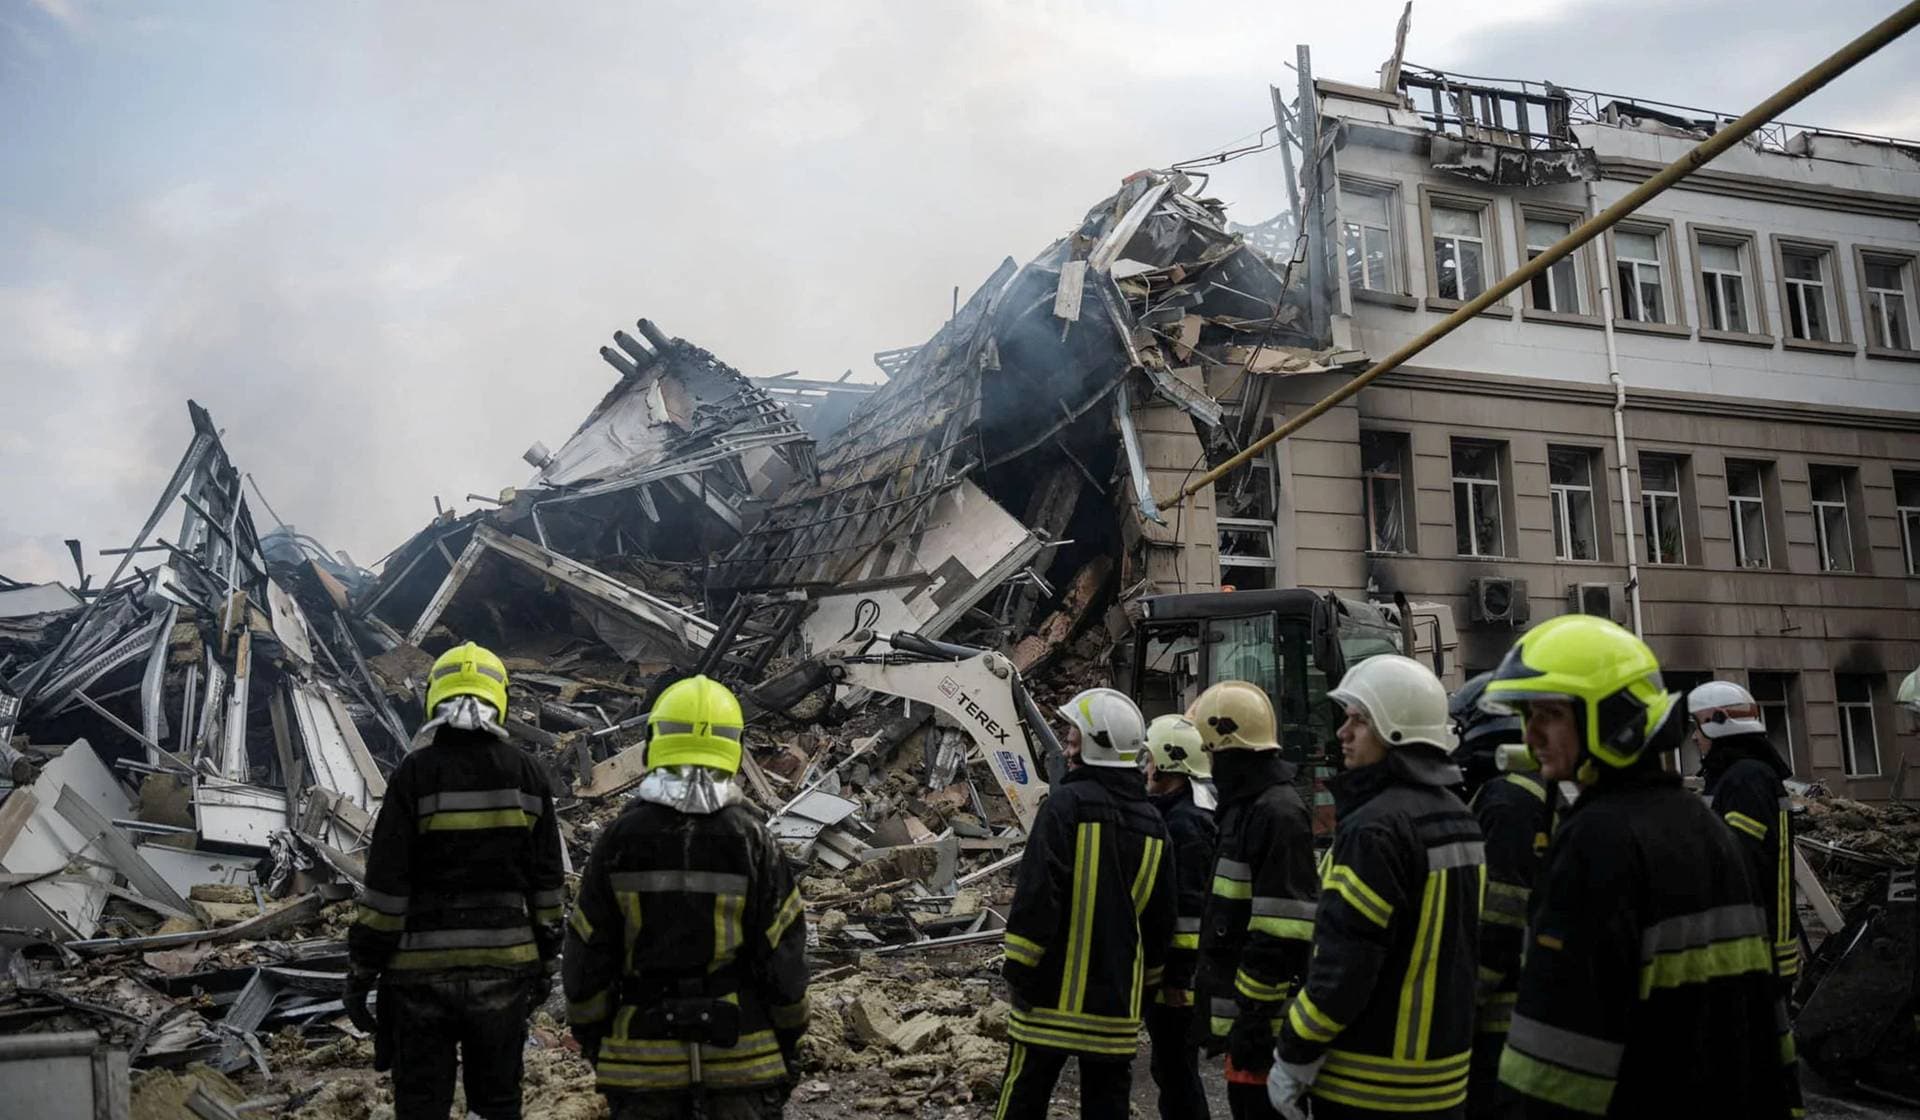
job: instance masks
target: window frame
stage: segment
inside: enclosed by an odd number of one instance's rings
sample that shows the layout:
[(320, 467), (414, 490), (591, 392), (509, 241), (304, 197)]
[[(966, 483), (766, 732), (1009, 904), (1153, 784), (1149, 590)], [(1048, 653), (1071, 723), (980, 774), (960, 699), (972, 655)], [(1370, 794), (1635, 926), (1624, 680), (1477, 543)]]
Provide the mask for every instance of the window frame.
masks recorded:
[[(1762, 256), (1758, 234), (1753, 230), (1699, 223), (1687, 223), (1696, 304), (1700, 321), (1699, 334), (1700, 339), (1772, 347), (1776, 341), (1766, 310), (1765, 289), (1761, 266)], [(1703, 244), (1731, 248), (1741, 255), (1743, 264), (1750, 272), (1743, 276), (1749, 324), (1746, 331), (1725, 330), (1714, 325), (1708, 295), (1708, 284), (1702, 250)]]
[[(1507, 531), (1506, 498), (1507, 471), (1503, 470), (1505, 448), (1502, 441), (1456, 437), (1449, 440), (1450, 494), (1457, 494), (1457, 487), (1468, 486), (1468, 531), (1470, 552), (1458, 552), (1459, 526), (1462, 512), (1459, 501), (1454, 502), (1455, 541), (1456, 555), (1478, 558), (1507, 558), (1509, 544)], [(1472, 517), (1476, 496), (1481, 488), (1491, 488), (1499, 525), (1499, 552), (1482, 551), (1478, 535), (1478, 526)], [(1454, 458), (1461, 445), (1484, 447), (1492, 456), (1494, 478), (1490, 479), (1465, 478), (1458, 474)]]
[[(1363, 513), (1366, 525), (1366, 551), (1377, 555), (1409, 555), (1417, 552), (1414, 532), (1411, 434), (1400, 430), (1367, 428), (1360, 431), (1360, 442), (1363, 446), (1368, 436), (1384, 437), (1395, 441), (1399, 470), (1393, 475), (1368, 470), (1368, 459), (1364, 446), (1361, 447), (1361, 477), (1363, 485)], [(1380, 548), (1375, 534), (1373, 484), (1376, 479), (1394, 479), (1400, 491), (1401, 531), (1402, 549), (1394, 550)]]
[[(1760, 570), (1773, 568), (1772, 524), (1767, 515), (1768, 464), (1762, 461), (1729, 457), (1724, 461), (1723, 478), (1727, 489), (1729, 522), (1733, 546), (1735, 568), (1742, 570)], [(1764, 552), (1759, 564), (1747, 563), (1744, 558), (1745, 540), (1742, 530), (1745, 514), (1742, 508), (1749, 505), (1757, 506), (1760, 519), (1760, 534)], [(1758, 494), (1753, 496), (1735, 494), (1730, 479), (1736, 467), (1752, 468)]]
[[(1673, 220), (1655, 217), (1637, 217), (1620, 223), (1607, 232), (1608, 267), (1612, 269), (1614, 324), (1616, 330), (1656, 334), (1689, 336), (1691, 331), (1679, 282), (1678, 239)], [(1616, 235), (1620, 232), (1635, 233), (1654, 237), (1659, 251), (1664, 254), (1660, 264), (1663, 290), (1670, 318), (1664, 322), (1652, 322), (1627, 318), (1624, 314), (1625, 302), (1619, 279), (1620, 260)]]
[[(1550, 444), (1547, 448), (1550, 507), (1555, 539), (1555, 560), (1564, 563), (1602, 563), (1602, 523), (1599, 512), (1599, 503), (1605, 499), (1604, 465), (1598, 452), (1590, 447)], [(1589, 521), (1592, 528), (1592, 557), (1580, 558), (1564, 554), (1561, 547), (1562, 540), (1570, 545), (1573, 538), (1571, 530), (1571, 494), (1583, 491), (1587, 496)], [(1588, 477), (1587, 485), (1553, 483), (1552, 478), (1552, 460), (1555, 453), (1577, 454), (1586, 462)]]
[[(1874, 682), (1871, 675), (1839, 673), (1834, 673), (1834, 698), (1841, 749), (1843, 774), (1849, 778), (1879, 778), (1885, 776), (1879, 749)], [(1858, 745), (1854, 740), (1851, 713), (1863, 709), (1867, 715), (1869, 738), (1874, 766), (1871, 772), (1854, 769)], [(1864, 700), (1848, 700), (1841, 697), (1842, 681), (1859, 681), (1867, 693)]]
[[(1769, 717), (1769, 709), (1777, 709), (1787, 748), (1784, 759), (1789, 765), (1789, 776), (1797, 775), (1798, 769), (1795, 757), (1800, 742), (1795, 727), (1796, 688), (1799, 674), (1789, 671), (1756, 670), (1749, 672), (1748, 689), (1760, 711), (1762, 723), (1768, 730), (1770, 739), (1774, 725)], [(1763, 698), (1760, 694), (1760, 681), (1764, 678), (1770, 683), (1780, 684), (1780, 696), (1778, 700)]]
[[(1686, 455), (1662, 451), (1640, 451), (1636, 465), (1636, 488), (1639, 493), (1648, 564), (1666, 567), (1678, 567), (1688, 565), (1686, 517)], [(1672, 500), (1679, 529), (1679, 559), (1654, 559), (1655, 536), (1650, 527), (1658, 525), (1656, 498), (1668, 498)], [(1664, 459), (1674, 464), (1674, 490), (1651, 490), (1646, 483), (1646, 463), (1649, 458)]]
[[(1232, 582), (1228, 579), (1229, 568), (1256, 569), (1276, 574), (1278, 570), (1278, 508), (1273, 518), (1223, 516), (1215, 513), (1215, 557), (1222, 583)], [(1264, 557), (1228, 553), (1221, 545), (1220, 539), (1229, 530), (1265, 534), (1267, 549)], [(1267, 474), (1267, 494), (1272, 495), (1277, 507), (1279, 474), (1271, 452), (1254, 456), (1246, 466)], [(1266, 576), (1267, 586), (1272, 586), (1278, 575)]]
[[(1508, 273), (1498, 214), (1496, 198), (1448, 188), (1443, 189), (1422, 183), (1418, 187), (1425, 280), (1424, 305), (1428, 310), (1447, 311), (1458, 309), (1475, 298), (1459, 299), (1441, 296), (1438, 292), (1438, 270), (1433, 261), (1434, 228), (1433, 213), (1434, 208), (1479, 211), (1482, 248), (1483, 292)], [(1481, 314), (1507, 319), (1512, 319), (1514, 309), (1510, 295), (1486, 308)]]
[[(1863, 340), (1868, 356), (1915, 361), (1920, 361), (1920, 255), (1910, 250), (1881, 248), (1877, 246), (1855, 244), (1854, 252), (1863, 320)], [(1885, 347), (1874, 342), (1874, 314), (1872, 306), (1872, 293), (1880, 289), (1870, 289), (1866, 270), (1870, 259), (1897, 264), (1907, 285), (1904, 291), (1909, 348)]]
[(1902, 476), (1913, 479), (1916, 500), (1920, 502), (1920, 472), (1897, 470), (1892, 471), (1896, 519), (1904, 550), (1905, 574), (1909, 577), (1920, 576), (1920, 504), (1906, 505), (1899, 500)]
[[(1602, 326), (1595, 258), (1590, 243), (1577, 248), (1568, 258), (1574, 270), (1576, 293), (1584, 309), (1572, 312), (1538, 307), (1534, 301), (1531, 283), (1520, 287), (1522, 317), (1529, 320)], [(1515, 199), (1514, 206), (1516, 257), (1524, 264), (1531, 249), (1526, 227), (1529, 219), (1566, 223), (1570, 229), (1576, 228), (1589, 218), (1584, 211), (1574, 207), (1559, 206)]]
[(1381, 302), (1406, 307), (1409, 300), (1409, 264), (1405, 248), (1401, 183), (1394, 180), (1342, 173), (1337, 177), (1338, 195), (1361, 194), (1384, 198), (1388, 218), (1389, 266), (1394, 286), (1387, 289), (1354, 287), (1347, 273), (1344, 256), (1347, 242), (1347, 218), (1344, 205), (1340, 208), (1341, 266), (1341, 282), (1353, 302)]
[[(1852, 354), (1859, 350), (1852, 340), (1846, 289), (1841, 273), (1839, 245), (1835, 242), (1797, 236), (1775, 234), (1771, 236), (1776, 296), (1780, 311), (1780, 338), (1783, 348), (1813, 352)], [(1784, 260), (1788, 252), (1814, 253), (1824, 259), (1825, 283), (1831, 290), (1828, 296), (1828, 311), (1835, 337), (1831, 339), (1802, 339), (1792, 335), (1791, 286), (1802, 282), (1788, 280)]]
[[(1853, 501), (1850, 483), (1857, 474), (1857, 468), (1834, 464), (1809, 463), (1808, 468), (1808, 495), (1814, 522), (1816, 557), (1822, 575), (1863, 574), (1856, 532), (1852, 522)], [(1831, 566), (1831, 547), (1823, 511), (1837, 507), (1841, 510), (1847, 537), (1849, 567), (1844, 570)], [(1814, 475), (1820, 471), (1835, 471), (1842, 494), (1839, 502), (1818, 498)]]

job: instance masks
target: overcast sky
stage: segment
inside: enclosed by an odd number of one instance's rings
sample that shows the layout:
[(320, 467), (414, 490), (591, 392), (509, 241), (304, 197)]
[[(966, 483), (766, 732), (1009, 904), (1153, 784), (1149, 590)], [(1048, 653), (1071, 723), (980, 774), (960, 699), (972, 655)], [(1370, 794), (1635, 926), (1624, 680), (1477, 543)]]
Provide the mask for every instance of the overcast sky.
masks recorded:
[[(525, 481), (519, 453), (536, 439), (556, 448), (615, 378), (595, 353), (614, 331), (643, 315), (750, 373), (871, 374), (873, 351), (924, 341), (946, 314), (955, 284), (968, 294), (1006, 254), (1024, 260), (1071, 226), (1126, 174), (1250, 140), (1272, 121), (1266, 85), (1291, 85), (1295, 43), (1310, 44), (1318, 75), (1370, 83), (1390, 47), (1399, 3), (949, 3), (178, 3), (0, 0), (0, 575), (70, 579), (62, 538), (120, 547), (135, 531), (188, 440), (187, 398), (209, 407), (238, 466), (254, 475), (281, 517), (368, 564), (430, 519), (434, 503)], [(1738, 112), (1891, 10), (1895, 2), (1536, 0), (1418, 2), (1407, 56), (1414, 62), (1476, 74), (1530, 78)], [(1920, 46), (1911, 35), (1790, 115), (1799, 122), (1920, 137)], [(1284, 190), (1270, 152), (1222, 167), (1211, 185), (1242, 223), (1271, 217)]]

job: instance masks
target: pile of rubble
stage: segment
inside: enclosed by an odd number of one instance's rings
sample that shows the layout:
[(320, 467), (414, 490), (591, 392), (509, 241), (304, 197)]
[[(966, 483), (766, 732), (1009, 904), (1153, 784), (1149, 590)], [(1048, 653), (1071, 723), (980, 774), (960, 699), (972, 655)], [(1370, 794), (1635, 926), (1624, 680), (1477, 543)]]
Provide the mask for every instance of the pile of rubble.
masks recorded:
[(1898, 803), (1865, 803), (1814, 792), (1797, 800), (1805, 811), (1795, 815), (1795, 841), (1840, 913), (1849, 914), (1861, 901), (1882, 891), (1888, 871), (1920, 866), (1920, 808)]

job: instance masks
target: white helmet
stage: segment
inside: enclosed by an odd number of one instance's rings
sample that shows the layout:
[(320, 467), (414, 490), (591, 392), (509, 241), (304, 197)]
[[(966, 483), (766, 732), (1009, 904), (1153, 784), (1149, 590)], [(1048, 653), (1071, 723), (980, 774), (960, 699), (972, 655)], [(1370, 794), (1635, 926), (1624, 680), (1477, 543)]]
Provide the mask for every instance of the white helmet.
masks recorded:
[(1741, 734), (1764, 734), (1766, 729), (1757, 703), (1747, 689), (1731, 682), (1711, 681), (1694, 688), (1688, 695), (1688, 712), (1708, 740)]
[(1905, 678), (1899, 688), (1897, 695), (1897, 703), (1920, 718), (1920, 669), (1916, 669)]
[(1139, 709), (1125, 694), (1110, 688), (1093, 688), (1077, 693), (1058, 712), (1079, 730), (1081, 737), (1081, 761), (1087, 765), (1120, 768), (1138, 766), (1145, 743), (1145, 723)]
[(1328, 696), (1335, 702), (1363, 710), (1379, 738), (1388, 748), (1427, 743), (1451, 755), (1458, 743), (1453, 730), (1446, 689), (1430, 669), (1417, 660), (1399, 655), (1384, 654), (1371, 657), (1349, 670)]

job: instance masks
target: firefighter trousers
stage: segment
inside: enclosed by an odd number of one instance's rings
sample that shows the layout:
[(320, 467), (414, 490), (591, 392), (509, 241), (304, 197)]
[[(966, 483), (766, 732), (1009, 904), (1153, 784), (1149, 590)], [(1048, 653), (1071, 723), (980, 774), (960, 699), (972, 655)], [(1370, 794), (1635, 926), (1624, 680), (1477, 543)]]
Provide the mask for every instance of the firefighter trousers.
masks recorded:
[(1097, 1057), (1012, 1042), (1009, 1063), (993, 1120), (1046, 1120), (1055, 1087), (1069, 1057), (1079, 1061), (1081, 1095), (1080, 1114), (1083, 1120), (1108, 1120), (1128, 1116), (1131, 1091), (1131, 1059)]
[(1173, 1006), (1154, 1004), (1147, 1009), (1145, 1024), (1151, 1047), (1150, 1069), (1158, 1091), (1158, 1114), (1162, 1120), (1209, 1120), (1209, 1108), (1199, 1069), (1200, 1050), (1194, 1034), (1194, 1009), (1190, 1006)]
[(524, 977), (496, 974), (478, 975), (382, 985), (379, 1011), (383, 1020), (390, 1014), (393, 1049), (392, 1074), (396, 1120), (446, 1120), (453, 1103), (456, 1074), (461, 1074), (468, 1111), (486, 1120), (521, 1120), (521, 1085), (524, 1048), (528, 1030), (529, 981)]
[(698, 1100), (689, 1092), (610, 1094), (609, 1101), (612, 1120), (776, 1120), (783, 1115), (786, 1093), (775, 1089), (752, 1089), (707, 1093)]
[(1232, 1120), (1280, 1120), (1279, 1114), (1270, 1103), (1266, 1086), (1269, 1065), (1256, 1070), (1238, 1070), (1229, 1056), (1225, 1063), (1228, 1102)]

